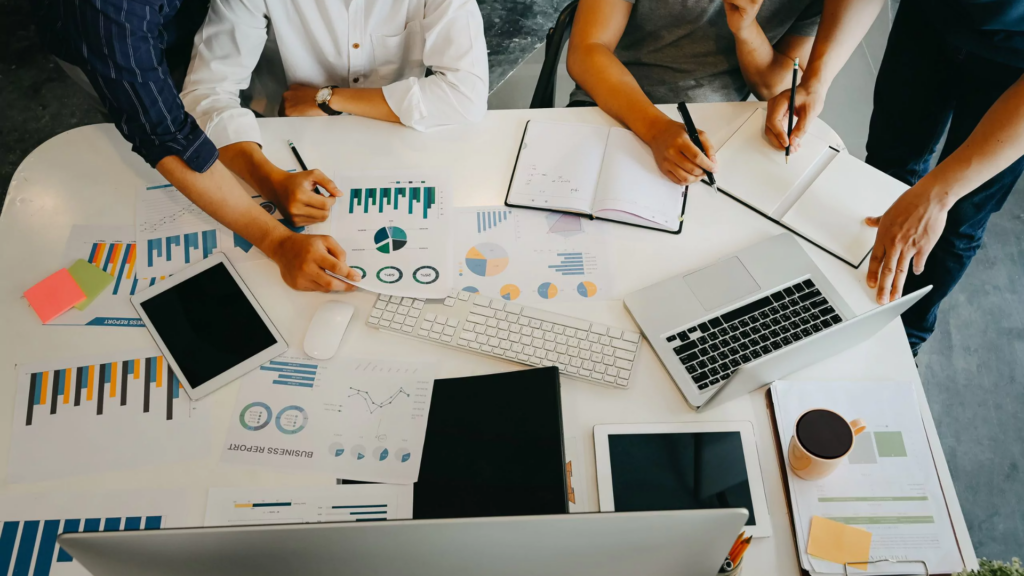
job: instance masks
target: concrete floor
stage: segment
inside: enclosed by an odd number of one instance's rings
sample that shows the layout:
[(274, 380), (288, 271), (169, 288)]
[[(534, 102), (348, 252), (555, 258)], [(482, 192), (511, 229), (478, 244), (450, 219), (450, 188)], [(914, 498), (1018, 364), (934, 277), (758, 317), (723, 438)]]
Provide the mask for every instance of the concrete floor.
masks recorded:
[[(962, 282), (943, 305), (938, 330), (919, 355), (920, 370), (943, 445), (978, 556), (1007, 560), (1024, 552), (1024, 422), (1024, 314), (1019, 307), (1024, 298), (1024, 184), (1020, 183), (1001, 213), (993, 216), (982, 248)], [(77, 88), (51, 60), (41, 53), (31, 28), (27, 0), (0, 0), (0, 206), (16, 167), (31, 150), (52, 137), (74, 127), (105, 121), (102, 114), (86, 105)], [(863, 158), (875, 74), (884, 50), (891, 14), (885, 10), (832, 87), (822, 118), (837, 130), (853, 154)], [(536, 53), (491, 94), (491, 108), (527, 108), (543, 57)], [(568, 77), (562, 70), (558, 104), (564, 104), (569, 90)]]

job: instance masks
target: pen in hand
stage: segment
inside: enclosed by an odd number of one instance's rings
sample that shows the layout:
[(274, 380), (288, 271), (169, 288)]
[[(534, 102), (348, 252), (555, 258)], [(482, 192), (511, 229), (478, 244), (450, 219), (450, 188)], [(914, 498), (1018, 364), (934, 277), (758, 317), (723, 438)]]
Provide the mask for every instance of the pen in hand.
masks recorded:
[[(688, 136), (692, 143), (697, 147), (700, 152), (706, 156), (707, 154), (702, 144), (696, 127), (685, 103), (681, 102), (676, 106), (678, 110), (686, 128)], [(705, 170), (708, 182), (714, 191), (718, 192), (718, 186), (713, 174)]]
[[(293, 154), (298, 162), (300, 166), (303, 171), (307, 171), (309, 170), (299, 152), (294, 144), (292, 140), (288, 140), (288, 144)], [(315, 185), (316, 192), (325, 197), (330, 197), (330, 194), (324, 190), (318, 185)]]
[(785, 158), (787, 165), (790, 154), (790, 150), (794, 119), (795, 101), (795, 92), (797, 85), (797, 80), (799, 65), (799, 57), (794, 60), (792, 76), (792, 83), (790, 96), (788, 125), (787, 138), (787, 145), (785, 149)]

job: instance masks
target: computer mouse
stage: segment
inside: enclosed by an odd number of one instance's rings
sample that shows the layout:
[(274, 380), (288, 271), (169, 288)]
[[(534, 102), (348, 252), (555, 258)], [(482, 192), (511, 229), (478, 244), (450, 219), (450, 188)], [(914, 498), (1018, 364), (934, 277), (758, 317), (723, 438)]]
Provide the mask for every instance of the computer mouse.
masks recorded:
[(304, 341), (304, 350), (307, 355), (315, 359), (326, 360), (335, 355), (345, 332), (355, 311), (354, 306), (344, 302), (333, 300), (322, 303), (314, 315), (307, 330)]

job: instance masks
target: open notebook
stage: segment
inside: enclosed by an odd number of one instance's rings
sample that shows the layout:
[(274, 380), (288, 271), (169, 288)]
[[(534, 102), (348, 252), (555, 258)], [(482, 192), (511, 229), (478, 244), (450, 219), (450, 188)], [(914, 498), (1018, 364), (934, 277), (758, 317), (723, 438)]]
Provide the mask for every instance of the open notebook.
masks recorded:
[(830, 146), (822, 139), (810, 133), (805, 134), (798, 153), (791, 155), (787, 165), (783, 152), (772, 147), (764, 137), (765, 111), (759, 107), (717, 152), (718, 166), (715, 176), (720, 190), (851, 265), (858, 268), (874, 245), (875, 230), (862, 222), (866, 216), (880, 216), (908, 188), (905, 184)]
[(648, 147), (629, 130), (591, 125), (530, 121), (526, 127), (506, 199), (505, 205), (575, 213), (675, 233), (681, 232), (686, 193), (685, 187), (676, 185), (661, 174)]

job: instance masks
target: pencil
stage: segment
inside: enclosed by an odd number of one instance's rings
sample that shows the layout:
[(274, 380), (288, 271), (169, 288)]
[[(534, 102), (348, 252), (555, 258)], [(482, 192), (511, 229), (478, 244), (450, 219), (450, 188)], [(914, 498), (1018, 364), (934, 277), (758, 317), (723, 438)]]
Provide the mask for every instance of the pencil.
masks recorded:
[(790, 148), (793, 125), (793, 118), (795, 106), (795, 92), (797, 85), (799, 58), (795, 58), (794, 62), (792, 76), (792, 83), (790, 97), (787, 139), (787, 145), (785, 149), (785, 158), (787, 165), (790, 154)]
[[(300, 166), (303, 171), (308, 171), (308, 167), (306, 165), (297, 148), (291, 140), (288, 140), (288, 144), (292, 152)], [(321, 195), (326, 197), (330, 197), (330, 194), (325, 191), (317, 185), (315, 188), (317, 192)]]
[(742, 542), (745, 536), (745, 532), (744, 530), (737, 538), (727, 555), (731, 560), (733, 554), (738, 548)]
[(750, 540), (751, 542), (752, 536), (743, 543), (737, 552), (734, 560), (733, 561), (734, 565), (739, 563), (745, 554), (750, 545)]

